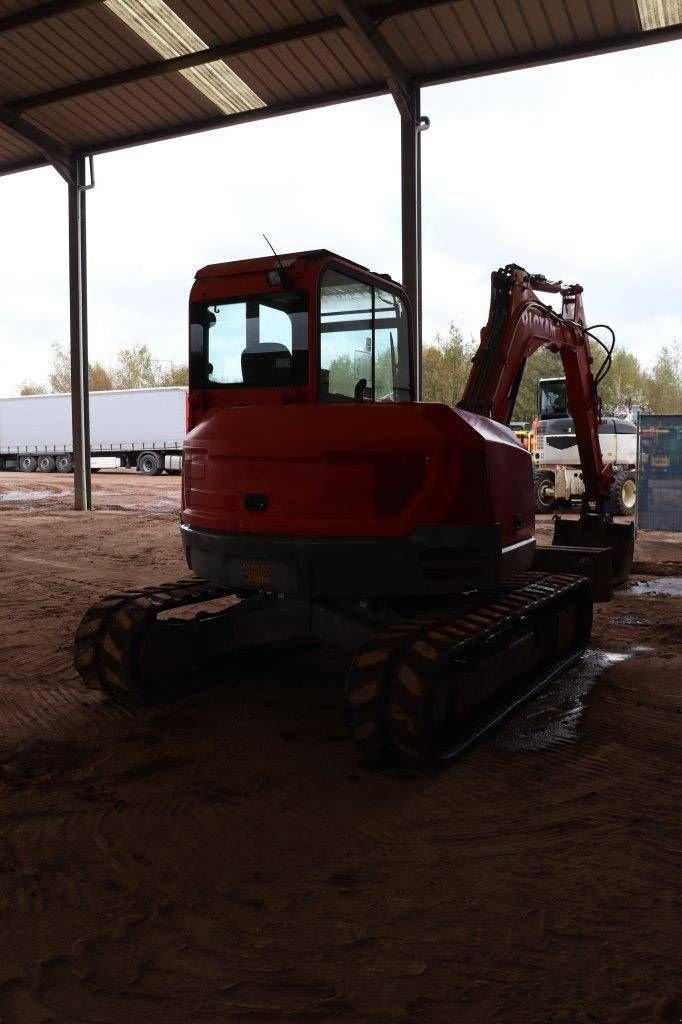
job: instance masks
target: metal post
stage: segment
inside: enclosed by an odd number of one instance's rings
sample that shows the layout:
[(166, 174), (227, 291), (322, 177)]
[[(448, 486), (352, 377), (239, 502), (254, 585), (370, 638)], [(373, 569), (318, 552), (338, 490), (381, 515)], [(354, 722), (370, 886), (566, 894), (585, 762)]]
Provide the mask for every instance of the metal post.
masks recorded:
[(421, 398), (422, 388), (422, 269), (421, 224), (421, 130), (428, 125), (428, 119), (422, 121), (420, 113), (420, 91), (418, 86), (412, 86), (410, 98), (410, 117), (401, 116), (401, 184), (402, 188), (401, 203), (402, 243), (402, 281), (412, 302), (414, 318), (416, 398)]
[(72, 177), (68, 184), (69, 254), (71, 404), (72, 410), (73, 461), (74, 475), (74, 509), (79, 510), (88, 510), (92, 507), (91, 496), (88, 366), (87, 305), (86, 254), (86, 198), (85, 157), (79, 156), (73, 160)]

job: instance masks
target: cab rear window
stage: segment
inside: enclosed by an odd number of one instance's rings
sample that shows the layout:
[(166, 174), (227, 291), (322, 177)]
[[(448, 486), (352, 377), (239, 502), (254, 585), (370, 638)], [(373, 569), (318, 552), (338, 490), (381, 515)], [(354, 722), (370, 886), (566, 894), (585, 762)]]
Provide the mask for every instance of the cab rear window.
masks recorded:
[(308, 379), (308, 315), (306, 298), (291, 292), (263, 297), (196, 304), (192, 310), (190, 333), (190, 351), (192, 382), (193, 387), (266, 387), (304, 385)]

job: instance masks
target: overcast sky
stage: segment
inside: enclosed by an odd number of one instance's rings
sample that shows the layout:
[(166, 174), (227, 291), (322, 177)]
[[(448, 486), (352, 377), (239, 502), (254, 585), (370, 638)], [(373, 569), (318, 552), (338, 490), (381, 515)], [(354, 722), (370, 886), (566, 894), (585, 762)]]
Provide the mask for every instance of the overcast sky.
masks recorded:
[[(588, 321), (612, 323), (620, 343), (650, 365), (660, 345), (682, 337), (682, 148), (679, 107), (682, 90), (682, 41), (423, 90), (422, 109), (433, 125), (423, 137), (424, 340), (453, 321), (476, 338), (487, 316), (490, 270), (514, 261), (530, 270), (584, 285)], [(88, 194), (90, 357), (111, 365), (119, 348), (144, 341), (158, 359), (185, 359), (187, 300), (195, 269), (208, 263), (267, 254), (260, 232), (266, 232), (280, 252), (326, 247), (381, 272), (400, 278), (399, 119), (391, 99), (360, 102), (176, 140), (96, 158), (96, 188)], [(52, 342), (68, 343), (66, 188), (56, 172), (46, 169), (0, 179), (2, 301), (0, 305), (1, 395), (16, 394), (21, 380), (46, 381)]]

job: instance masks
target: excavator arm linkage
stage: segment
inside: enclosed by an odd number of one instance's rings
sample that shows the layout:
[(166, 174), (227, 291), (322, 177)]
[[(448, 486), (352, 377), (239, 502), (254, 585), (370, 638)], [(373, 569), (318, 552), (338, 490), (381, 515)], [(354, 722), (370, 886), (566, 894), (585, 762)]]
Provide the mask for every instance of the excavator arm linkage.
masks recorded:
[[(614, 582), (623, 582), (629, 574), (634, 552), (634, 529), (632, 524), (612, 524), (610, 492), (614, 479), (613, 467), (603, 461), (598, 430), (601, 419), (600, 401), (591, 365), (590, 334), (586, 325), (580, 284), (565, 286), (512, 264), (491, 274), (491, 301), (488, 322), (482, 330), (480, 347), (473, 359), (472, 370), (459, 407), (509, 425), (527, 359), (542, 346), (560, 355), (565, 373), (569, 408), (573, 417), (585, 488), (583, 513), (578, 523), (556, 518), (554, 542), (562, 546), (611, 547)], [(538, 298), (536, 291), (562, 295), (562, 314), (558, 313)], [(594, 503), (594, 513), (590, 510), (589, 503)]]

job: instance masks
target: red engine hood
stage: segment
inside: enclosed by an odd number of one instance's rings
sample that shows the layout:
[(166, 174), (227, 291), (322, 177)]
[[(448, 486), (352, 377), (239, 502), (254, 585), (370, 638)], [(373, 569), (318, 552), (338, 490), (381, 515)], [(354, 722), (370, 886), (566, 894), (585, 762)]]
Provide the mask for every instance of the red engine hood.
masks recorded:
[[(183, 521), (195, 526), (223, 531), (310, 536), (405, 536), (424, 521), (446, 484), (450, 472), (451, 446), (447, 436), (430, 421), (427, 405), (290, 405), (211, 408), (186, 439), (183, 478)], [(248, 511), (247, 504), (266, 505), (261, 511)]]

